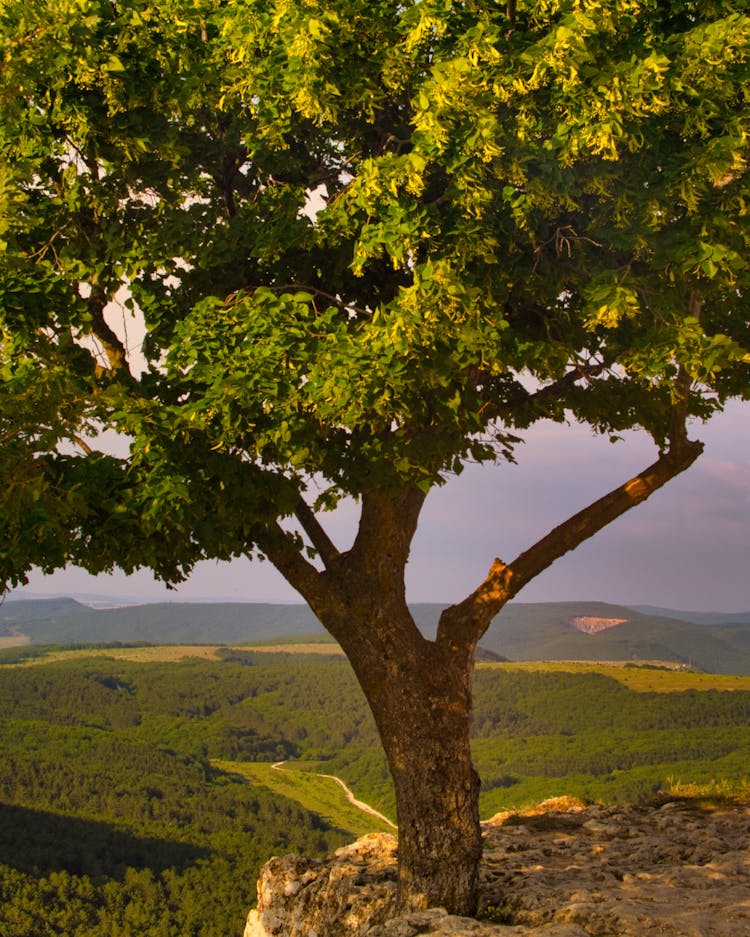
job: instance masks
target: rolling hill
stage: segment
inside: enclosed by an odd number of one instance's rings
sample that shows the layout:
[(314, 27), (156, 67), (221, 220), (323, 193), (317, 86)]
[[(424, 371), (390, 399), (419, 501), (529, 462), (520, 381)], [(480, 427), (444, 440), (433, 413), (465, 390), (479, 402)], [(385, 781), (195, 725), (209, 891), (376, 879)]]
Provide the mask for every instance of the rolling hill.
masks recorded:
[[(750, 674), (750, 614), (701, 613), (583, 601), (559, 603), (510, 603), (497, 617), (482, 641), (483, 650), (514, 660), (602, 660), (665, 661), (718, 673)], [(224, 603), (158, 603), (110, 608), (93, 607), (71, 598), (13, 599), (0, 606), (0, 636), (36, 644), (103, 643), (113, 642), (190, 643), (251, 643), (314, 635), (317, 641), (327, 636), (307, 606), (300, 604)], [(425, 634), (431, 637), (442, 605), (425, 603), (412, 606), (415, 619)]]
[[(661, 609), (647, 613), (628, 607), (596, 602), (567, 602), (569, 603), (509, 604), (497, 617), (482, 641), (483, 646), (514, 660), (661, 660), (691, 666), (708, 672), (750, 674), (750, 614), (745, 616), (748, 623), (697, 624)], [(582, 629), (587, 622), (601, 622), (604, 626), (592, 633)]]
[(712, 626), (717, 625), (748, 625), (750, 621), (750, 612), (729, 613), (715, 612), (701, 612), (671, 609), (645, 605), (631, 606), (636, 611), (646, 614), (678, 619), (700, 625)]
[(280, 605), (255, 603), (158, 603), (107, 608), (93, 608), (72, 598), (10, 600), (0, 607), (0, 633), (26, 635), (32, 644), (102, 643), (147, 641), (153, 643), (229, 643), (258, 642), (312, 634), (325, 634), (309, 608), (301, 604)]

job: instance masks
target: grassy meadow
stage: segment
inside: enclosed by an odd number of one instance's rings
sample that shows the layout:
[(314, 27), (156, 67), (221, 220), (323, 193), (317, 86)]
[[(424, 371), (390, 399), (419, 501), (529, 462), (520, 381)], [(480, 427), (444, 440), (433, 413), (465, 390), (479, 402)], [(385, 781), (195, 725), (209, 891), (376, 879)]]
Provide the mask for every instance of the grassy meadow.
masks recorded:
[(636, 664), (619, 661), (553, 661), (549, 662), (531, 661), (525, 662), (479, 663), (476, 669), (492, 669), (502, 672), (594, 674), (603, 674), (616, 680), (623, 685), (637, 692), (676, 692), (694, 690), (717, 690), (724, 691), (739, 690), (750, 691), (750, 676), (704, 673), (670, 667), (663, 662), (642, 663)]

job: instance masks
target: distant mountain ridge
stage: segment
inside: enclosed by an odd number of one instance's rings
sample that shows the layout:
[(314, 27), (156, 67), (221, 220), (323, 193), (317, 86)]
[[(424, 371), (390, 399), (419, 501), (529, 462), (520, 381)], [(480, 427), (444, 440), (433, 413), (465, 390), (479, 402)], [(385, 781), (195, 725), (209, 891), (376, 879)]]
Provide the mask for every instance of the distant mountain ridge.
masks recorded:
[(32, 644), (148, 641), (154, 643), (236, 643), (271, 640), (324, 632), (311, 610), (304, 604), (279, 605), (262, 603), (151, 603), (137, 605), (95, 608), (69, 597), (51, 599), (11, 600), (0, 606), (0, 633), (11, 628), (28, 636)]
[[(635, 608), (599, 602), (532, 603), (511, 603), (502, 610), (482, 640), (484, 646), (513, 660), (662, 660), (693, 666), (708, 672), (750, 674), (750, 615), (723, 615), (719, 613), (691, 613), (706, 621), (700, 624), (678, 617), (680, 613), (658, 608), (652, 614)], [(586, 618), (608, 620), (622, 619), (622, 623), (591, 633), (585, 633), (575, 626), (574, 620)]]
[[(511, 603), (503, 609), (481, 641), (485, 651), (514, 660), (660, 660), (690, 665), (709, 672), (750, 674), (750, 613), (704, 613), (638, 606), (631, 607), (592, 601), (553, 603)], [(146, 641), (153, 643), (234, 643), (259, 642), (315, 635), (317, 640), (328, 637), (309, 608), (304, 604), (164, 602), (112, 607), (93, 607), (70, 597), (43, 599), (16, 598), (0, 606), (0, 637), (26, 639), (33, 644), (93, 643)], [(412, 606), (414, 618), (427, 637), (433, 636), (442, 605), (437, 603), (419, 603)]]
[(670, 609), (646, 605), (631, 606), (636, 611), (648, 615), (654, 615), (672, 618), (700, 625), (715, 625), (750, 624), (750, 611), (746, 612), (727, 613), (717, 612), (700, 612)]

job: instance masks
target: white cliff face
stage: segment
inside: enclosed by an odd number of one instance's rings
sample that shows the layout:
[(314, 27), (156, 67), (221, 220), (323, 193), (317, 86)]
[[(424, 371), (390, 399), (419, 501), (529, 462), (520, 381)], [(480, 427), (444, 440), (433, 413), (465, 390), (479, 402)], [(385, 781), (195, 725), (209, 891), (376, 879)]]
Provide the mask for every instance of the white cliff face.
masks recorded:
[(704, 813), (674, 803), (658, 807), (592, 807), (561, 810), (552, 801), (547, 808), (525, 816), (499, 815), (483, 827), (485, 844), (480, 895), (480, 920), (453, 917), (440, 908), (394, 917), (396, 878), (395, 838), (376, 833), (340, 850), (321, 863), (294, 856), (269, 861), (260, 876), (258, 910), (251, 912), (244, 937), (452, 937), (739, 937), (750, 934), (750, 807)]

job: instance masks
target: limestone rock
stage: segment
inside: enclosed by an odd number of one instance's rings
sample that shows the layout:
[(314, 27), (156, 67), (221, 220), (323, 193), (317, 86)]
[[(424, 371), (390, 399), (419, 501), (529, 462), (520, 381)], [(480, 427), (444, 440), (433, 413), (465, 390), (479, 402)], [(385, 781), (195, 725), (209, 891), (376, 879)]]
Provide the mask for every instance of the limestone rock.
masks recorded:
[(263, 867), (258, 884), (258, 909), (250, 912), (244, 937), (360, 937), (377, 922), (384, 920), (393, 913), (396, 890), (396, 840), (391, 834), (369, 834), (350, 845), (340, 848), (324, 862), (295, 855), (272, 859)]
[(524, 926), (506, 926), (450, 915), (443, 909), (430, 909), (397, 917), (366, 932), (367, 937), (530, 937), (535, 934), (541, 937), (587, 937), (586, 932), (576, 925), (554, 923), (531, 929)]
[(750, 931), (750, 809), (742, 808), (705, 813), (677, 804), (654, 807), (587, 807), (574, 803), (551, 802), (521, 817), (502, 813), (484, 825), (484, 854), (481, 873), (480, 920), (451, 916), (442, 908), (395, 916), (396, 871), (395, 838), (386, 834), (372, 834), (338, 851), (323, 862), (293, 856), (272, 860), (264, 866), (258, 886), (258, 910), (251, 912), (244, 937), (649, 937), (738, 937)]

